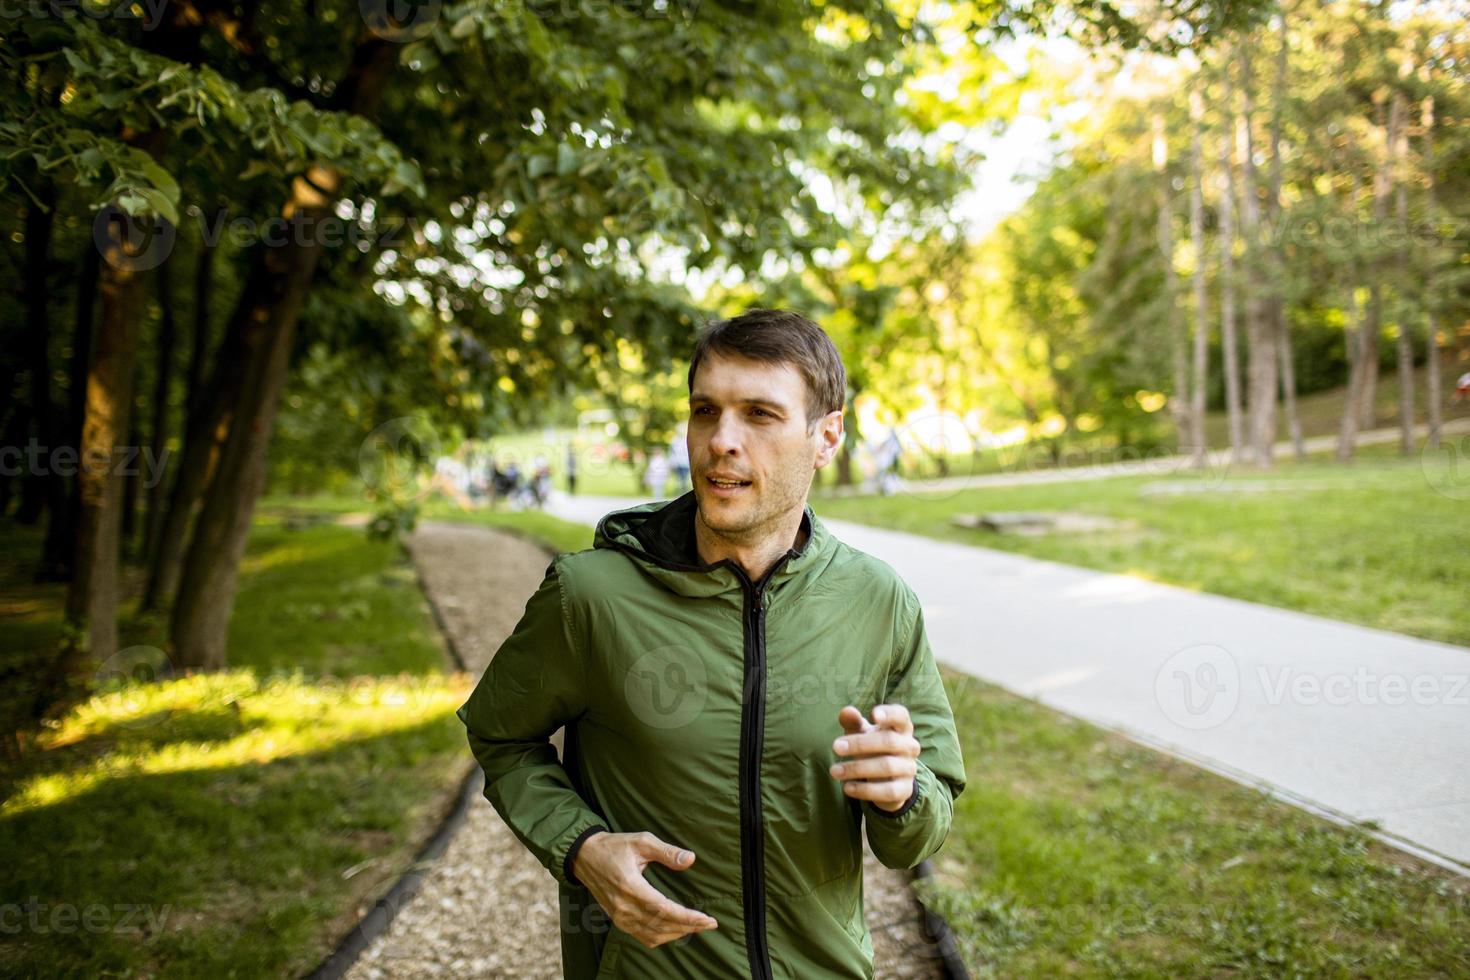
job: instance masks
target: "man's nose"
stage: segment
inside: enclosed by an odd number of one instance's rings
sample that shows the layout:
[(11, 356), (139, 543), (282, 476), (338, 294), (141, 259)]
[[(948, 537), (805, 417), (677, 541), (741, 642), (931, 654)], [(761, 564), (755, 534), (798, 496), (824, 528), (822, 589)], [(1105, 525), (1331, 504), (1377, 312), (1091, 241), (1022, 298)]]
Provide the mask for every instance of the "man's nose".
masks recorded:
[(715, 455), (725, 455), (738, 454), (741, 448), (742, 434), (738, 420), (731, 418), (732, 413), (726, 412), (721, 415), (712, 432), (709, 441), (710, 452)]

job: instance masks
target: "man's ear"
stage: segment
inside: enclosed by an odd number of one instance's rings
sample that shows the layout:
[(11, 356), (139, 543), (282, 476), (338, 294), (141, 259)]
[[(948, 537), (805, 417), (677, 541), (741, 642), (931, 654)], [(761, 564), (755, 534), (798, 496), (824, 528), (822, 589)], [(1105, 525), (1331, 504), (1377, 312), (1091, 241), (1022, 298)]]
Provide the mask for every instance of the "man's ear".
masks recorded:
[(816, 470), (822, 468), (831, 462), (843, 442), (844, 424), (844, 414), (840, 409), (827, 414), (817, 423), (819, 444), (815, 465)]

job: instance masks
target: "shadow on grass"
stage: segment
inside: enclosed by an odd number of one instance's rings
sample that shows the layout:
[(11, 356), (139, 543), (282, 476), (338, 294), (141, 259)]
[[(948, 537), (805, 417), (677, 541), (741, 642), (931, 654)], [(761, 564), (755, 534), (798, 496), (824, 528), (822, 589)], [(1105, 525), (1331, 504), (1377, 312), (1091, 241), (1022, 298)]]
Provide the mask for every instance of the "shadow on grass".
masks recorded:
[[(449, 801), (444, 792), (463, 768), (463, 736), (452, 714), (398, 730), (264, 762), (163, 772), (114, 771), (79, 790), (14, 814), (0, 809), (0, 852), (8, 856), (3, 897), (7, 930), (0, 966), (7, 975), (96, 975), (118, 973), (187, 977), (235, 975), (297, 975), (313, 966), (355, 922), (358, 911), (389, 886)], [(166, 750), (188, 731), (202, 729), (219, 738), (227, 725), (211, 710), (155, 743)], [(88, 745), (78, 743), (58, 750), (75, 766), (87, 766)], [(372, 860), (362, 873), (344, 879), (344, 872)]]

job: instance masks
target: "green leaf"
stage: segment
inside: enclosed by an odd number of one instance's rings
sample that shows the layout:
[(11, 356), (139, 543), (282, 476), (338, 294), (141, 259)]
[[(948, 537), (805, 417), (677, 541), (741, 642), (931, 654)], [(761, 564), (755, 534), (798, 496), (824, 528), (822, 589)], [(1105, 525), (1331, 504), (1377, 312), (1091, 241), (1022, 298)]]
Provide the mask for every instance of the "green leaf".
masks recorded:
[(177, 225), (178, 221), (177, 211), (173, 201), (159, 191), (153, 188), (139, 188), (137, 192), (146, 200), (148, 210), (160, 215), (172, 224)]
[(579, 162), (578, 152), (568, 143), (563, 142), (558, 147), (556, 172), (558, 176), (564, 176), (577, 169)]
[(179, 187), (171, 174), (150, 157), (145, 156), (139, 164), (139, 169), (148, 180), (163, 194), (170, 200), (177, 200), (179, 196)]

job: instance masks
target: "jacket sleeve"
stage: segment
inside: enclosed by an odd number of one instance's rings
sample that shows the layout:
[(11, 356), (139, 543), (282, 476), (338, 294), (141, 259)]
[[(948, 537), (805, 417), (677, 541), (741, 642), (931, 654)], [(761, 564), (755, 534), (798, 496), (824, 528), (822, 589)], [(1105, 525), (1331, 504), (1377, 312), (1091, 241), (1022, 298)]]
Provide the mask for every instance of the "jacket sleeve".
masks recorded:
[(466, 726), (470, 750), (485, 772), (484, 795), (521, 842), (561, 884), (580, 887), (569, 867), (576, 850), (591, 833), (608, 828), (577, 792), (549, 739), (558, 728), (577, 719), (586, 711), (585, 656), (569, 610), (559, 558), (551, 563), (510, 636), (502, 643), (468, 699), (455, 713)]
[(867, 840), (875, 856), (884, 866), (895, 869), (912, 868), (941, 848), (951, 827), (954, 800), (966, 786), (965, 768), (952, 712), (925, 629), (922, 609), (916, 596), (905, 586), (904, 607), (910, 628), (895, 654), (884, 703), (903, 704), (908, 710), (921, 748), (913, 792), (902, 808), (890, 813), (868, 801), (863, 802)]

